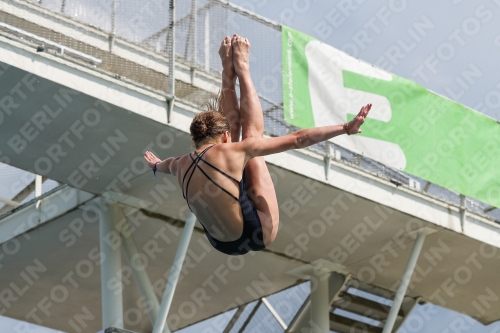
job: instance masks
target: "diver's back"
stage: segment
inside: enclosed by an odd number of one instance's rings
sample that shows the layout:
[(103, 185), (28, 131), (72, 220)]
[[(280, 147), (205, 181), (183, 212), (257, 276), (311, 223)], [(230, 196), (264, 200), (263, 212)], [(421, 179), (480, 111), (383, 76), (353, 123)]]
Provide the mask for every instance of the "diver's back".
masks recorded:
[[(214, 145), (197, 152), (193, 152), (182, 157), (179, 164), (178, 177), (184, 195), (190, 208), (211, 236), (216, 239), (224, 242), (235, 240), (241, 236), (243, 229), (243, 218), (239, 202), (240, 190), (240, 182), (242, 175), (243, 166), (228, 165), (235, 162), (227, 155), (228, 149), (220, 149), (220, 145)], [(241, 169), (241, 174), (236, 175), (234, 170)]]

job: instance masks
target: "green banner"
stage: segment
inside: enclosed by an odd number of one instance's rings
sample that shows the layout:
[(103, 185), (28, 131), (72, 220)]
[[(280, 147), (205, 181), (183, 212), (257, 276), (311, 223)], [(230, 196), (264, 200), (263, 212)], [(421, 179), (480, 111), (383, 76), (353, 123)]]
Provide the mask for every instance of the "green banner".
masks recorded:
[(491, 205), (500, 208), (500, 126), (497, 121), (457, 103), (431, 92), (416, 83), (381, 70), (348, 55), (307, 35), (284, 26), (282, 30), (283, 84), (284, 112), (285, 120), (292, 125), (302, 128), (342, 123), (352, 119), (362, 105), (373, 103), (372, 111), (362, 128), (363, 134), (333, 138), (333, 142), (390, 166)]

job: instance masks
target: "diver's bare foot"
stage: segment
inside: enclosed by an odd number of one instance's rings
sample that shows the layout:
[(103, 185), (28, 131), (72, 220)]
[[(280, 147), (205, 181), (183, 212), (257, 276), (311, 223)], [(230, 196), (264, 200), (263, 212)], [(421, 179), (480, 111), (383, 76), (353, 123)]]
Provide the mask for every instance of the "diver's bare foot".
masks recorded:
[(234, 34), (231, 41), (233, 52), (233, 61), (236, 74), (239, 77), (249, 72), (249, 58), (250, 44), (247, 38), (242, 37)]
[(233, 60), (233, 54), (231, 46), (231, 38), (228, 36), (226, 36), (221, 43), (220, 49), (219, 50), (219, 54), (221, 59), (223, 70), (222, 75), (223, 73), (223, 79), (226, 83), (230, 84), (234, 84), (236, 78), (236, 74), (234, 69)]

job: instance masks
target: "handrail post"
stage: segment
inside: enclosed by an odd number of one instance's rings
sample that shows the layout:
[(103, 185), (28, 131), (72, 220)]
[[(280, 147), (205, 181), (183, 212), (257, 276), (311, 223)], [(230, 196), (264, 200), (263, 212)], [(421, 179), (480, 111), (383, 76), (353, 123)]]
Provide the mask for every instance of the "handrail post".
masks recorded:
[(111, 54), (113, 51), (114, 42), (116, 33), (116, 14), (117, 0), (112, 0), (112, 4), (111, 21), (111, 29), (109, 37), (109, 50)]
[(170, 0), (169, 5), (169, 29), (168, 33), (170, 37), (169, 40), (168, 50), (169, 50), (169, 63), (168, 86), (168, 91), (171, 96), (175, 96), (175, 0)]

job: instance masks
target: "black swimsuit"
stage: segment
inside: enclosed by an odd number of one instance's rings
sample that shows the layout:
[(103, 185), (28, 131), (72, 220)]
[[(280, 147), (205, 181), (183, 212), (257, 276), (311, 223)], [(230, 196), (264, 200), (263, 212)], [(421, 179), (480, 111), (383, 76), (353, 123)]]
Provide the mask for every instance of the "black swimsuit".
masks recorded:
[[(191, 211), (188, 199), (188, 186), (197, 167), (205, 176), (209, 180), (218, 187), (240, 203), (243, 217), (243, 231), (241, 237), (237, 240), (225, 242), (217, 240), (210, 235), (202, 223), (205, 233), (209, 241), (214, 248), (223, 253), (230, 255), (242, 255), (247, 253), (251, 250), (258, 251), (265, 248), (263, 237), (261, 223), (257, 211), (248, 196), (246, 189), (246, 177), (244, 171), (240, 182), (205, 160), (203, 156), (213, 145), (208, 147), (199, 154), (195, 151), (196, 159), (189, 153), (192, 163), (186, 172), (182, 180), (182, 185), (183, 196), (186, 200)], [(197, 164), (202, 161), (209, 166), (235, 182), (239, 184), (239, 198), (237, 198), (222, 187), (207, 175), (205, 171)], [(184, 181), (191, 168), (191, 173), (184, 188)]]

